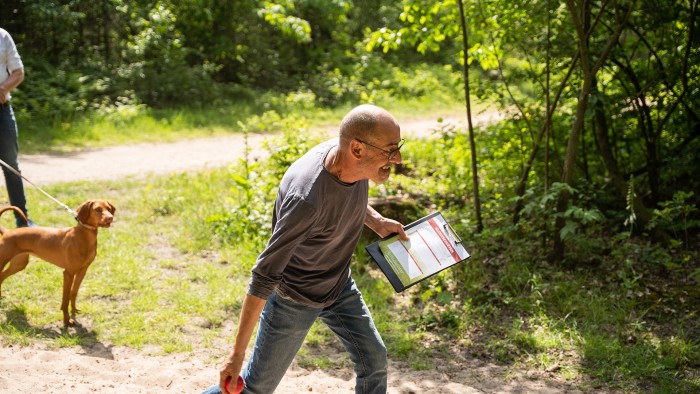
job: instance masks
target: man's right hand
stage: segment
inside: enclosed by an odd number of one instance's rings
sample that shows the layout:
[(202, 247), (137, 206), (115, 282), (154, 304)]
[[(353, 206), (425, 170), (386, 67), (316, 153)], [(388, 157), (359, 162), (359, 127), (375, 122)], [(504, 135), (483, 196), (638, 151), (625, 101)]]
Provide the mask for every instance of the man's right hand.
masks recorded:
[(230, 377), (232, 382), (236, 382), (240, 374), (245, 356), (245, 352), (255, 327), (259, 319), (267, 300), (248, 294), (243, 303), (240, 315), (236, 340), (233, 348), (220, 368), (220, 380), (219, 385), (222, 393), (227, 393), (226, 388), (226, 380)]
[(220, 369), (220, 380), (219, 385), (222, 393), (228, 393), (226, 386), (226, 383), (229, 378), (234, 388), (241, 371), (244, 359), (244, 355), (238, 356), (232, 351), (227, 358), (225, 362)]

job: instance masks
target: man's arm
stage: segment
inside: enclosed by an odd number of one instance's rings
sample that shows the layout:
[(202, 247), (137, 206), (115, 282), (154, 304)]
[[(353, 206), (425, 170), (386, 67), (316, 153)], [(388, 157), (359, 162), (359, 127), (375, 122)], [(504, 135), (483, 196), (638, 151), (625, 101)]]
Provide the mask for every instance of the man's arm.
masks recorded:
[(240, 374), (245, 356), (246, 350), (255, 327), (266, 303), (264, 299), (248, 294), (245, 298), (241, 311), (235, 343), (225, 362), (220, 369), (220, 380), (219, 385), (222, 393), (226, 393), (225, 386), (227, 378), (231, 377), (234, 384)]
[(394, 220), (385, 218), (373, 208), (368, 205), (367, 208), (365, 220), (365, 225), (366, 225), (381, 237), (384, 237), (393, 234), (398, 233), (402, 239), (407, 240), (409, 239), (405, 232), (402, 224)]
[(11, 91), (21, 84), (24, 79), (24, 70), (22, 68), (12, 71), (8, 78), (0, 84), (0, 104), (6, 104), (8, 95)]

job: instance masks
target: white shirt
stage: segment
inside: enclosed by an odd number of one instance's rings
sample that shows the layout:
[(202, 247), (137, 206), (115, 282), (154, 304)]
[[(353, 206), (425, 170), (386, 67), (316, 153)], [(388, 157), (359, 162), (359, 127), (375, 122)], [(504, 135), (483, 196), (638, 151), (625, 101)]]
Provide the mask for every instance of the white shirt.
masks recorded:
[[(0, 83), (5, 81), (13, 71), (24, 68), (22, 61), (12, 38), (6, 30), (0, 28)], [(10, 95), (8, 92), (6, 99), (10, 100)]]

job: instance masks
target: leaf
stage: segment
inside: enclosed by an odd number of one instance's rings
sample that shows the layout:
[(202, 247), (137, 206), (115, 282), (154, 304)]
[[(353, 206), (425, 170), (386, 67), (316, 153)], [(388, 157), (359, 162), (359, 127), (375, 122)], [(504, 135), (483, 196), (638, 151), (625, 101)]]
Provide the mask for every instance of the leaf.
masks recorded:
[(438, 302), (444, 305), (445, 305), (449, 304), (452, 300), (453, 296), (450, 292), (440, 292), (437, 296), (436, 298)]
[(572, 238), (575, 236), (578, 226), (575, 222), (569, 221), (568, 221), (565, 226), (561, 229), (560, 233), (560, 237), (562, 241), (564, 241)]
[(251, 188), (251, 185), (249, 181), (240, 175), (239, 174), (235, 174), (233, 175), (232, 176), (233, 180), (239, 188), (246, 189), (246, 190)]

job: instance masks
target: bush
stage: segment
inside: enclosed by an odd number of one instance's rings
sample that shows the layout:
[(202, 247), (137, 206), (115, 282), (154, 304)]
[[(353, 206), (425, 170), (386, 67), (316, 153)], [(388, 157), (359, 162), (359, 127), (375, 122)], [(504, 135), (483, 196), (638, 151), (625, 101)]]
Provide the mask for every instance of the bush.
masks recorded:
[(261, 162), (253, 162), (247, 157), (238, 164), (230, 169), (230, 175), (234, 188), (236, 198), (232, 200), (232, 207), (225, 212), (206, 218), (211, 230), (220, 242), (228, 244), (246, 243), (262, 250), (270, 235), (272, 211), (278, 185), (287, 168), (307, 151), (322, 140), (322, 136), (308, 131), (304, 118), (290, 117), (284, 118), (274, 111), (269, 111), (260, 116), (254, 116), (241, 125), (246, 134), (252, 131), (266, 131), (275, 130), (281, 132), (264, 142), (264, 146), (268, 153), (267, 159)]

